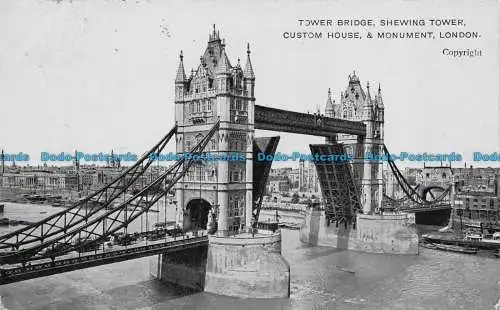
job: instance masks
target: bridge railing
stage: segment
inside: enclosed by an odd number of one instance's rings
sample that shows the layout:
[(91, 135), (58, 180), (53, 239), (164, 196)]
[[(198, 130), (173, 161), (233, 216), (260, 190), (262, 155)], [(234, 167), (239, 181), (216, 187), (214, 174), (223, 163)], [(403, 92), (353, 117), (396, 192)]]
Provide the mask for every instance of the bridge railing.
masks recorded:
[(137, 247), (132, 247), (106, 252), (102, 252), (48, 262), (37, 263), (9, 268), (0, 269), (0, 284), (4, 284), (42, 276), (44, 276), (38, 273), (45, 272), (51, 274), (79, 269), (94, 266), (140, 257), (153, 255), (163, 250), (187, 247), (199, 244), (208, 241), (207, 236), (203, 236), (193, 237), (185, 239), (173, 240), (166, 242), (154, 243)]

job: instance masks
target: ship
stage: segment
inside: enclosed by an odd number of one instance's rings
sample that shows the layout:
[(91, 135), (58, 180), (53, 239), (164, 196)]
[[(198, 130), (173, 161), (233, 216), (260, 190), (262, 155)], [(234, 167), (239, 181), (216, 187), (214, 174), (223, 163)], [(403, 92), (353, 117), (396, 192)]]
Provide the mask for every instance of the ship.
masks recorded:
[(476, 248), (483, 249), (496, 250), (500, 249), (500, 232), (498, 232), (487, 238), (485, 236), (477, 234), (466, 234), (464, 238), (461, 239), (451, 235), (438, 235), (426, 234), (422, 235), (423, 241), (429, 243), (447, 245), (451, 245)]
[(477, 254), (478, 250), (477, 248), (464, 246), (456, 245), (452, 245), (436, 243), (425, 243), (427, 244), (422, 245), (427, 248), (435, 249), (443, 251), (453, 252), (467, 254)]
[(451, 213), (451, 206), (449, 209), (429, 210), (415, 212), (415, 223), (418, 225), (426, 225), (441, 226), (445, 226), (449, 224)]

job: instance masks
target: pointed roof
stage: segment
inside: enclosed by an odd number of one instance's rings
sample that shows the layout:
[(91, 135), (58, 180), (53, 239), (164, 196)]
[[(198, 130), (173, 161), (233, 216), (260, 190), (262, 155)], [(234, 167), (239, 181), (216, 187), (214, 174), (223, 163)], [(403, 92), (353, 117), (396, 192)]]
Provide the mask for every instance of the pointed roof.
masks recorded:
[(175, 81), (177, 83), (182, 83), (186, 81), (186, 75), (184, 70), (183, 59), (183, 54), (182, 49), (179, 56), (180, 57), (180, 61)]
[(255, 75), (253, 69), (250, 58), (250, 47), (248, 42), (247, 45), (247, 60), (244, 72), (244, 77), (248, 79), (255, 79)]
[(218, 30), (216, 30), (216, 26), (217, 25), (213, 24), (213, 30), (211, 34), (209, 34), (209, 42), (214, 41), (220, 40), (220, 34)]
[(360, 81), (358, 76), (356, 74), (355, 70), (353, 70), (353, 74), (351, 75), (349, 75), (349, 83), (355, 83), (359, 84)]
[(329, 87), (328, 92), (328, 96), (326, 106), (325, 108), (325, 112), (333, 111), (334, 109), (334, 108), (331, 96), (331, 91)]
[(224, 47), (223, 47), (221, 52), (221, 56), (218, 62), (215, 72), (216, 74), (223, 73), (229, 73), (232, 67), (229, 60)]
[(376, 96), (377, 102), (379, 107), (383, 108), (383, 101), (381, 91), (381, 87), (379, 82), (379, 84), (378, 91)]

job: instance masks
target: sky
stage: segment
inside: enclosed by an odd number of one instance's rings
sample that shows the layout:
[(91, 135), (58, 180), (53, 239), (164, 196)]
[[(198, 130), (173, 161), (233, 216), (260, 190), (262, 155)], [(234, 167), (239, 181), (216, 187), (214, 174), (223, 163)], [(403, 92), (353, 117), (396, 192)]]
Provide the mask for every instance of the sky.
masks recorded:
[[(109, 152), (142, 154), (174, 126), (174, 81), (179, 60), (179, 52), (183, 49), (186, 71), (197, 67), (214, 23), (227, 44), (226, 50), (232, 64), (246, 59), (246, 44), (250, 42), (253, 67), (256, 75), (256, 104), (304, 112), (324, 109), (329, 87), (337, 102), (341, 91), (346, 89), (349, 75), (355, 70), (363, 85), (368, 81), (376, 88), (380, 82), (385, 105), (385, 143), (391, 152), (430, 153), (462, 153), (468, 165), (474, 151), (488, 153), (500, 151), (499, 56), (499, 6), (497, 1), (306, 1), (233, 1), (87, 0), (60, 1), (38, 0), (1, 0), (0, 5), (0, 147), (7, 153), (23, 152), (31, 155), (31, 164), (39, 164), (40, 152), (71, 153), (76, 149), (89, 153)], [(465, 29), (451, 28), (455, 30), (479, 31), (479, 39), (445, 40), (292, 40), (283, 38), (283, 31), (338, 31), (331, 28), (307, 28), (298, 26), (298, 19), (411, 18), (436, 18), (462, 18), (466, 24)], [(279, 133), (282, 137), (278, 152), (308, 152), (308, 143), (322, 143), (322, 138)], [(442, 55), (442, 49), (482, 49), (483, 57), (457, 59)], [(278, 135), (274, 132), (257, 131), (256, 136)], [(418, 29), (402, 27), (395, 31), (414, 31)], [(497, 160), (484, 166), (500, 166)], [(346, 28), (339, 31), (352, 31), (361, 29)], [(410, 166), (421, 167), (423, 163), (414, 163)]]

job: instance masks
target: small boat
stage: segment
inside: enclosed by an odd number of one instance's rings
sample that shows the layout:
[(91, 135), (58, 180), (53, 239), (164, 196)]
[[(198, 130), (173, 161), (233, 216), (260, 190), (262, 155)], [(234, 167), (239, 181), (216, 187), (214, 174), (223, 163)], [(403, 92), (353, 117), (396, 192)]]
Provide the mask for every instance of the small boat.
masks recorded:
[(468, 247), (464, 247), (455, 245), (451, 245), (441, 244), (436, 243), (432, 245), (434, 245), (436, 249), (446, 251), (459, 253), (470, 254), (477, 254), (477, 248)]
[(292, 230), (296, 230), (300, 229), (300, 225), (295, 223), (292, 223), (283, 222), (278, 224), (278, 225), (280, 228), (284, 228)]
[(500, 258), (500, 250), (497, 250), (497, 251), (494, 255), (499, 258)]
[(422, 242), (424, 243), (420, 243), (421, 246), (425, 248), (433, 249), (437, 249), (436, 248), (435, 244), (426, 242)]
[(353, 274), (356, 272), (354, 271), (343, 267), (337, 266), (336, 265), (337, 269), (340, 269), (338, 270), (342, 271)]

